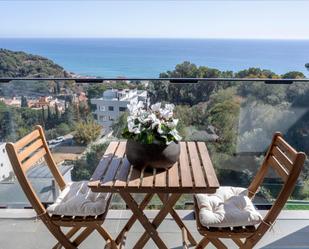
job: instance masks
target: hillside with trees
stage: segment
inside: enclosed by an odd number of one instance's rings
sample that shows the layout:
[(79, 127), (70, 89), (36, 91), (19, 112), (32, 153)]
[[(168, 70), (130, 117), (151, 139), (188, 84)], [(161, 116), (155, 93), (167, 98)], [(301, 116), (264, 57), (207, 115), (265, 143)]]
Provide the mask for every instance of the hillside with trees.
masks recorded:
[(36, 55), (29, 54), (24, 52), (17, 52), (5, 49), (0, 49), (0, 77), (34, 77), (38, 78), (49, 77), (53, 76), (54, 77), (70, 77), (70, 74), (67, 72), (60, 66), (56, 64), (52, 61), (44, 57)]
[[(0, 77), (4, 78), (7, 77), (14, 77), (37, 78), (44, 78), (63, 77), (70, 78), (71, 74), (62, 67), (51, 60), (44, 57), (23, 52), (18, 52), (0, 48)], [(35, 96), (38, 95), (54, 93), (57, 89), (57, 84), (64, 88), (73, 89), (75, 85), (70, 82), (56, 82), (52, 80), (46, 81), (37, 81), (14, 81), (10, 84), (0, 84), (1, 88), (1, 95), (9, 96), (20, 95), (31, 95)]]

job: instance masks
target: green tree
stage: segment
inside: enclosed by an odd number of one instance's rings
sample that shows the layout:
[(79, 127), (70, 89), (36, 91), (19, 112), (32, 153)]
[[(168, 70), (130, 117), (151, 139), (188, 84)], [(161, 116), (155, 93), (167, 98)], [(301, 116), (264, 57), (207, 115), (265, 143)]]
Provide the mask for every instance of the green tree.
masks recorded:
[(219, 152), (224, 153), (231, 155), (235, 152), (236, 141), (237, 137), (237, 128), (239, 116), (240, 104), (239, 100), (235, 97), (236, 90), (233, 88), (228, 88), (220, 91), (211, 97), (208, 112), (208, 123), (216, 127), (219, 132), (219, 138), (221, 142), (216, 145)]
[(105, 92), (108, 88), (107, 85), (103, 84), (95, 84), (88, 87), (87, 92), (87, 96), (89, 100), (93, 98), (95, 98), (102, 97), (104, 90)]
[(282, 78), (285, 79), (301, 79), (305, 78), (305, 75), (301, 72), (295, 71), (292, 71), (288, 72), (282, 75)]
[(71, 132), (71, 128), (65, 123), (60, 123), (56, 128), (56, 130), (60, 137), (61, 136), (65, 135)]
[(55, 121), (58, 123), (61, 117), (61, 116), (58, 105), (56, 103), (55, 106)]
[(127, 124), (127, 122), (128, 112), (126, 112), (121, 115), (120, 115), (118, 119), (116, 120), (115, 121), (112, 126), (113, 133), (113, 137), (114, 136), (118, 138), (120, 138), (122, 137), (122, 133)]
[(75, 114), (74, 109), (72, 105), (68, 105), (65, 110), (64, 114), (62, 116), (62, 122), (63, 122), (67, 124), (71, 127), (73, 127), (75, 123)]
[(86, 156), (74, 162), (74, 167), (72, 171), (72, 178), (74, 181), (89, 180), (102, 157), (106, 149), (108, 144), (97, 144), (99, 145), (95, 145), (91, 146), (90, 151), (86, 153)]
[(22, 96), (21, 99), (21, 107), (28, 107), (28, 102), (26, 97), (24, 96)]
[(97, 124), (94, 120), (90, 120), (90, 119), (86, 121), (81, 121), (77, 123), (76, 122), (75, 129), (74, 140), (79, 144), (86, 145), (96, 140), (99, 136), (101, 132), (101, 126)]

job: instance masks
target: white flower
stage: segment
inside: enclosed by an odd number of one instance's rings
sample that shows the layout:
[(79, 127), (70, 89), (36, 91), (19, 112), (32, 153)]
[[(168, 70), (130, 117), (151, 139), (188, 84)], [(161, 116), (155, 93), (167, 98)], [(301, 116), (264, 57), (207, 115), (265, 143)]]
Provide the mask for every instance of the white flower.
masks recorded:
[(166, 122), (166, 126), (171, 129), (174, 129), (177, 125), (179, 121), (178, 119), (174, 119), (170, 122)]
[(127, 105), (127, 107), (129, 111), (131, 116), (135, 116), (136, 117), (140, 115), (140, 113), (144, 111), (144, 109), (143, 111), (144, 105), (142, 101), (137, 102), (139, 101), (136, 100), (132, 100), (131, 99), (130, 104)]
[(152, 105), (149, 109), (146, 109), (144, 103), (136, 100), (132, 100), (127, 106), (130, 114), (127, 118), (127, 127), (128, 131), (132, 134), (137, 135), (147, 130), (147, 133), (150, 132), (157, 136), (158, 135), (162, 138), (166, 140), (166, 144), (169, 144), (168, 140), (172, 135), (172, 141), (180, 141), (181, 138), (176, 129), (178, 123), (178, 119), (173, 119), (173, 111), (175, 107), (173, 104), (166, 104), (163, 109), (161, 103), (157, 103)]
[(141, 124), (136, 125), (132, 122), (128, 123), (128, 128), (129, 132), (136, 134), (142, 133), (141, 132)]
[(166, 120), (168, 120), (172, 118), (173, 116), (173, 112), (167, 109), (161, 109), (160, 112), (161, 117)]
[(143, 109), (144, 107), (144, 103), (141, 101), (140, 100), (137, 104), (137, 108), (139, 109)]
[(171, 130), (169, 133), (178, 141), (179, 141), (183, 138), (177, 133), (179, 132), (175, 129)]
[(172, 113), (175, 107), (175, 105), (173, 104), (166, 104), (165, 107), (165, 109), (171, 111)]
[(154, 112), (159, 112), (161, 107), (161, 103), (159, 101), (158, 103), (151, 105), (151, 110)]
[(130, 113), (133, 113), (137, 108), (136, 109), (137, 103), (137, 101), (135, 100), (131, 100), (129, 104), (127, 104), (127, 107)]

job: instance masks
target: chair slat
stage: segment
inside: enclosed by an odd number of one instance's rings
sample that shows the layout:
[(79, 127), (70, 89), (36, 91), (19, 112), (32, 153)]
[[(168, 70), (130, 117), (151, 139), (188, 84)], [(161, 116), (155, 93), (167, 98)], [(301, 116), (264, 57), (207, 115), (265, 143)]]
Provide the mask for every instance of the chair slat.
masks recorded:
[(38, 130), (37, 129), (35, 130), (24, 137), (15, 143), (15, 147), (17, 151), (18, 151), (28, 144), (40, 137), (40, 134)]
[(293, 162), (295, 161), (297, 155), (297, 151), (292, 147), (280, 136), (278, 136), (273, 144), (279, 147), (281, 151), (282, 151), (287, 155), (289, 159)]
[(190, 156), (191, 162), (192, 171), (194, 179), (195, 186), (199, 187), (201, 186), (205, 186), (206, 182), (205, 184), (204, 174), (202, 170), (202, 165), (199, 158), (195, 142), (188, 142), (188, 148)]
[(111, 162), (104, 177), (101, 182), (101, 185), (108, 186), (112, 186), (114, 183), (114, 179), (117, 174), (118, 169), (121, 164), (122, 163), (125, 152), (126, 144), (122, 142), (121, 142), (118, 147), (114, 155), (114, 159)]
[(278, 146), (273, 146), (271, 153), (280, 163), (283, 166), (289, 171), (293, 168), (293, 163), (287, 156), (287, 155), (282, 152)]
[(168, 170), (167, 175), (168, 173), (168, 186), (171, 187), (178, 187), (180, 186), (179, 169), (179, 162), (177, 162)]
[(203, 142), (198, 142), (197, 144), (200, 155), (204, 169), (205, 173), (206, 181), (210, 187), (218, 187), (220, 186), (219, 183), (217, 176), (212, 163), (210, 159), (209, 153), (207, 149), (206, 144)]
[(185, 142), (180, 142), (181, 150), (179, 161), (180, 165), (181, 183), (183, 187), (191, 187), (193, 186), (192, 181), (191, 172), (189, 166), (188, 168), (189, 162), (187, 150)]
[(274, 156), (270, 155), (268, 159), (268, 162), (281, 178), (285, 181), (287, 180), (289, 174), (286, 170), (279, 162)]
[(30, 167), (31, 167), (40, 159), (44, 156), (45, 156), (46, 152), (47, 151), (43, 148), (39, 150), (23, 163), (22, 164), (22, 168), (25, 173)]
[(20, 152), (18, 156), (20, 161), (23, 161), (25, 159), (38, 149), (43, 146), (43, 143), (41, 139), (39, 139), (37, 140), (29, 146), (25, 148)]
[(119, 144), (119, 142), (111, 142), (107, 148), (95, 171), (92, 176), (91, 181), (95, 181), (100, 180), (103, 176), (106, 170), (109, 163), (113, 158), (113, 156)]

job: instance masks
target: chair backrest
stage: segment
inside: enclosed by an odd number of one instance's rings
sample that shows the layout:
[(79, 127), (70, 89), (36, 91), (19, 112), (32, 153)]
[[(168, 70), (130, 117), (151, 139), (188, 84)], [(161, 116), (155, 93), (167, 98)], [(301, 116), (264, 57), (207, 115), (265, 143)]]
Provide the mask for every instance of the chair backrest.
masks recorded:
[(29, 201), (38, 214), (42, 214), (45, 213), (45, 209), (43, 205), (36, 194), (27, 177), (27, 171), (39, 161), (39, 160), (44, 159), (59, 187), (62, 191), (65, 188), (66, 184), (63, 177), (60, 172), (53, 159), (47, 143), (45, 137), (43, 130), (41, 126), (36, 126), (34, 131), (24, 137), (15, 143), (6, 143), (6, 149), (13, 168), (15, 174), (23, 190)]
[(253, 197), (262, 183), (269, 169), (271, 168), (281, 177), (283, 181), (283, 185), (280, 192), (277, 197), (271, 208), (267, 214), (264, 219), (264, 224), (273, 224), (273, 223), (279, 214), (286, 203), (289, 197), (292, 193), (296, 184), (298, 178), (301, 172), (303, 166), (306, 159), (306, 155), (302, 152), (298, 152), (284, 140), (281, 133), (277, 132), (273, 137), (272, 142), (269, 148), (262, 164), (260, 168), (252, 182), (248, 188), (249, 192), (249, 197)]

